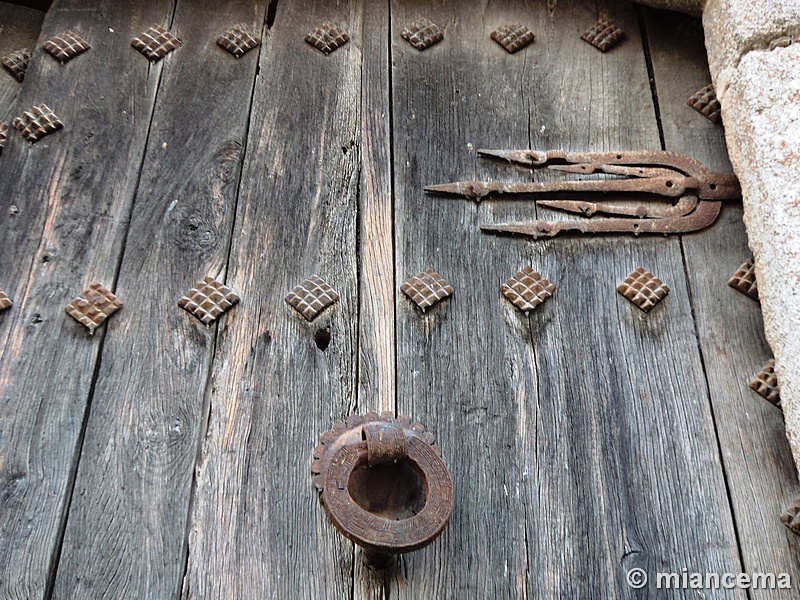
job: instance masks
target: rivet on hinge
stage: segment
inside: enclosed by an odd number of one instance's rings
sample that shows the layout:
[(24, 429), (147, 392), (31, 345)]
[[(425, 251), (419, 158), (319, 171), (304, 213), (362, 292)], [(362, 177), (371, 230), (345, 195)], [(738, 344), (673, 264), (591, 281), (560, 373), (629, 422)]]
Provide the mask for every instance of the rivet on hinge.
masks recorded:
[(758, 394), (777, 407), (781, 406), (780, 392), (778, 380), (774, 370), (776, 360), (772, 359), (765, 366), (749, 383), (749, 387)]
[(210, 276), (206, 276), (192, 288), (177, 302), (179, 306), (208, 325), (216, 320), (240, 301), (240, 297), (229, 287)]
[(4, 311), (12, 306), (12, 302), (10, 298), (0, 289), (0, 311)]
[(20, 49), (2, 58), (2, 63), (4, 67), (20, 84), (24, 79), (32, 54), (30, 50), (26, 49)]
[(9, 131), (8, 125), (4, 122), (0, 121), (0, 153), (1, 155), (4, 148), (8, 137), (8, 129)]
[(728, 286), (757, 301), (759, 300), (757, 283), (756, 278), (754, 260), (753, 258), (749, 258), (740, 266), (728, 282)]
[(643, 311), (648, 312), (654, 308), (660, 301), (668, 295), (670, 288), (650, 272), (639, 266), (626, 277), (626, 278), (617, 288), (617, 292)]
[(314, 275), (304, 280), (294, 287), (284, 298), (286, 302), (302, 315), (307, 321), (311, 322), (325, 309), (339, 300), (340, 296), (327, 282), (318, 276)]
[(500, 290), (505, 297), (524, 313), (528, 313), (549, 298), (557, 287), (530, 267), (526, 266), (506, 282), (500, 286)]
[(29, 142), (34, 143), (48, 135), (63, 128), (63, 124), (60, 120), (46, 104), (32, 107), (31, 111), (25, 111), (22, 116), (15, 118), (12, 123), (13, 125)]
[(150, 28), (133, 39), (131, 43), (132, 47), (137, 50), (154, 63), (159, 61), (183, 43), (171, 33), (155, 23)]
[(226, 50), (235, 57), (239, 58), (260, 44), (259, 38), (252, 36), (246, 29), (244, 25), (240, 24), (232, 27), (223, 33), (216, 41), (217, 45)]
[(625, 32), (615, 23), (604, 18), (600, 18), (588, 29), (581, 34), (580, 38), (604, 53), (616, 46), (625, 38)]
[(98, 282), (94, 281), (89, 286), (82, 294), (65, 307), (66, 312), (89, 329), (90, 334), (94, 334), (95, 330), (110, 316), (122, 307), (122, 302), (110, 291)]
[(407, 281), (401, 285), (401, 291), (424, 312), (430, 307), (450, 296), (455, 292), (447, 281), (440, 275), (431, 269), (424, 272), (412, 277)]
[(349, 36), (342, 28), (335, 24), (326, 21), (316, 27), (305, 36), (305, 41), (319, 50), (324, 54), (328, 55), (349, 41)]
[(721, 121), (721, 105), (717, 98), (714, 85), (710, 84), (699, 90), (687, 100), (686, 104), (715, 124)]
[(65, 31), (51, 38), (43, 44), (43, 48), (52, 56), (63, 64), (82, 53), (90, 49), (89, 43), (79, 35), (71, 31)]
[(491, 38), (504, 48), (508, 53), (512, 54), (522, 49), (534, 41), (535, 35), (525, 26), (520, 23), (513, 23), (499, 27), (491, 33)]
[(423, 51), (431, 47), (440, 42), (444, 39), (444, 33), (435, 23), (426, 18), (420, 18), (409, 25), (402, 30), (401, 37), (419, 51)]
[(800, 498), (798, 498), (793, 501), (781, 515), (780, 518), (781, 522), (788, 528), (796, 534), (800, 534)]

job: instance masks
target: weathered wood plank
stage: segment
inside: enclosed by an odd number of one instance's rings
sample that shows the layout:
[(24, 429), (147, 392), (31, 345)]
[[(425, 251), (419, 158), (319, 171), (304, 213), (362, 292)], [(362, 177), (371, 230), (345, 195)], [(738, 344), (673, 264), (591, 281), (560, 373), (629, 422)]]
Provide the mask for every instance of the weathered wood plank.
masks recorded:
[[(103, 347), (102, 366), (97, 378), (53, 595), (59, 598), (177, 598), (180, 594), (185, 565), (186, 533), (195, 462), (207, 419), (208, 405), (204, 400), (216, 338), (216, 324), (208, 327), (177, 306), (177, 300), (208, 273), (224, 280), (237, 197), (241, 162), (259, 53), (258, 48), (238, 59), (216, 45), (215, 38), (233, 24), (241, 23), (260, 36), (267, 8), (266, 0), (229, 0), (221, 12), (216, 2), (179, 2), (170, 29), (183, 43), (163, 70), (139, 186), (116, 290), (129, 308), (112, 321)], [(222, 319), (236, 323), (236, 309)]]
[(112, 287), (119, 260), (146, 139), (160, 67), (154, 68), (128, 45), (131, 37), (152, 22), (168, 23), (172, 1), (118, 5), (110, 11), (103, 2), (67, 0), (51, 8), (42, 27), (42, 39), (71, 27), (89, 40), (93, 49), (63, 66), (44, 53), (35, 52), (17, 106), (45, 103), (63, 119), (65, 129), (31, 146), (17, 134), (0, 163), (0, 283), (16, 304), (0, 316), (0, 581), (0, 598), (44, 598), (63, 530), (97, 358), (104, 338), (104, 328), (94, 337), (64, 313), (64, 306), (94, 279)]
[[(476, 9), (459, 6), (459, 14), (442, 18), (452, 30), (442, 45), (471, 44), (473, 56), (442, 61), (444, 70), (434, 76), (416, 64), (411, 84), (400, 57), (395, 57), (395, 137), (414, 149), (396, 148), (398, 255), (398, 278), (412, 274), (408, 262), (425, 260), (444, 270), (456, 289), (456, 297), (428, 318), (427, 338), (422, 339), (409, 315), (398, 308), (398, 398), (402, 412), (406, 401), (449, 435), (444, 447), (458, 485), (456, 514), (440, 544), (427, 551), (439, 559), (423, 566), (424, 554), (407, 559), (409, 584), (397, 585), (397, 594), (437, 597), (458, 590), (480, 595), (554, 597), (628, 595), (625, 572), (638, 565), (652, 572), (672, 566), (722, 572), (739, 569), (735, 536), (717, 451), (701, 363), (694, 338), (679, 241), (662, 239), (563, 239), (541, 244), (479, 235), (476, 223), (532, 218), (533, 204), (490, 202), (476, 208), (462, 201), (434, 201), (421, 196), (420, 184), (471, 176), (456, 155), (469, 141), (482, 146), (504, 146), (500, 133), (521, 125), (528, 140), (511, 139), (517, 146), (595, 150), (658, 148), (659, 142), (635, 14), (629, 4), (616, 11), (629, 36), (626, 44), (604, 56), (577, 37), (599, 14), (595, 3), (573, 1), (517, 7), (516, 19), (526, 22), (538, 36), (516, 81), (500, 75), (488, 32), (503, 21), (493, 11), (467, 28)], [(527, 252), (536, 267), (560, 286), (554, 298), (525, 321), (504, 304), (496, 286), (521, 266), (516, 257)], [(646, 317), (616, 294), (615, 285), (639, 263), (651, 269), (671, 284), (674, 293), (658, 310)], [(506, 114), (500, 106), (511, 96), (524, 104), (524, 114)], [(518, 518), (525, 522), (524, 536), (511, 529)], [(479, 140), (460, 134), (463, 127), (475, 128)], [(701, 487), (686, 484), (702, 479)]]
[[(310, 459), (320, 433), (355, 409), (358, 355), (357, 220), (361, 124), (361, 40), (363, 3), (329, 1), (312, 4), (279, 3), (262, 55), (236, 219), (227, 281), (243, 296), (235, 318), (225, 322), (220, 330), (209, 395), (211, 407), (208, 431), (202, 450), (189, 541), (189, 558), (184, 593), (187, 598), (348, 597), (352, 594), (353, 548), (328, 522), (310, 480)], [(328, 280), (342, 299), (310, 324), (283, 301), (289, 288), (315, 273)], [(349, 43), (326, 57), (302, 40), (306, 33), (323, 19), (339, 23), (352, 36)], [(314, 334), (326, 328), (332, 336), (326, 350), (317, 347)]]
[[(23, 48), (34, 49), (38, 38), (40, 29), (45, 15), (42, 11), (5, 2), (0, 2), (0, 58)], [(20, 83), (4, 69), (0, 66), (0, 120), (4, 121), (11, 128), (11, 120), (14, 115), (15, 101), (24, 82)]]
[[(427, 548), (400, 558), (389, 577), (387, 598), (526, 597), (525, 511), (516, 474), (523, 472), (525, 431), (520, 430), (520, 413), (536, 409), (538, 384), (526, 318), (501, 296), (498, 286), (525, 265), (536, 265), (536, 252), (525, 246), (481, 234), (477, 224), (491, 220), (498, 205), (430, 197), (421, 190), (427, 184), (479, 176), (524, 179), (527, 174), (476, 158), (475, 148), (529, 146), (529, 81), (541, 51), (536, 44), (511, 56), (488, 37), (495, 27), (517, 20), (529, 23), (531, 7), (521, 2), (440, 2), (422, 7), (416, 1), (392, 1), (393, 125), (395, 190), (396, 287), (413, 275), (432, 267), (454, 287), (454, 296), (422, 315), (404, 295), (397, 293), (397, 361), (398, 411), (424, 423), (435, 435), (455, 481), (455, 506), (451, 521), (441, 537)], [(444, 41), (420, 53), (401, 38), (401, 30), (420, 17), (426, 17), (444, 29)], [(530, 209), (526, 204), (504, 203), (509, 217), (523, 219)]]
[[(692, 301), (722, 456), (735, 517), (745, 572), (789, 573), (793, 582), (800, 581), (800, 567), (797, 560), (800, 545), (797, 538), (780, 523), (778, 515), (800, 492), (794, 466), (784, 431), (781, 412), (749, 389), (747, 383), (769, 360), (770, 352), (764, 337), (759, 304), (726, 286), (728, 279), (750, 254), (740, 204), (726, 205), (714, 226), (702, 232), (684, 237), (683, 242)], [(666, 148), (693, 155), (715, 171), (730, 172), (722, 128), (709, 122), (686, 105), (687, 98), (710, 81), (702, 35), (691, 35), (699, 30), (686, 26), (686, 17), (668, 12), (646, 10), (645, 15)], [(750, 592), (752, 598), (791, 598), (794, 591), (759, 589)]]

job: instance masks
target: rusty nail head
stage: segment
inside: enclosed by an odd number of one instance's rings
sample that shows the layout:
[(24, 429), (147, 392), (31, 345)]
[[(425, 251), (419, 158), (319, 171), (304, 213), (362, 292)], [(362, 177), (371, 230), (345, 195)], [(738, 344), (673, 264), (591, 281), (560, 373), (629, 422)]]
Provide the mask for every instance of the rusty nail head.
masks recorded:
[(239, 58), (260, 44), (260, 39), (250, 34), (243, 24), (238, 24), (225, 31), (216, 41), (217, 45), (226, 50), (235, 57)]
[(320, 492), (324, 508), (330, 520), (343, 535), (365, 549), (364, 558), (373, 567), (383, 567), (393, 555), (416, 550), (428, 545), (444, 530), (452, 512), (454, 497), (453, 479), (435, 444), (435, 439), (422, 425), (402, 416), (395, 419), (393, 413), (352, 415), (346, 421), (335, 423), (332, 430), (322, 434), (310, 466), (315, 485)]
[(414, 276), (401, 285), (401, 291), (424, 312), (429, 308), (453, 294), (454, 290), (444, 278), (432, 269), (429, 269), (424, 272)]
[(500, 286), (501, 293), (521, 311), (527, 313), (534, 309), (550, 297), (556, 291), (556, 286), (531, 267), (526, 266)]
[(179, 306), (196, 317), (207, 326), (216, 320), (240, 301), (240, 297), (228, 286), (210, 276), (206, 276), (192, 288), (177, 302)]
[(20, 84), (24, 79), (32, 54), (30, 50), (24, 48), (11, 53), (2, 59), (2, 63), (4, 67)]
[(775, 360), (771, 359), (765, 366), (749, 383), (749, 387), (758, 394), (777, 407), (781, 406), (780, 392), (778, 380), (774, 370), (775, 366)]
[(341, 27), (331, 22), (325, 21), (316, 27), (305, 36), (305, 41), (316, 48), (327, 56), (349, 41), (349, 36)]
[(285, 297), (285, 301), (310, 322), (317, 318), (321, 312), (339, 300), (340, 296), (325, 280), (314, 275), (297, 284)]
[(65, 31), (54, 36), (45, 42), (42, 48), (62, 64), (63, 64), (82, 53), (90, 49), (89, 43), (79, 35), (71, 31)]
[(618, 293), (635, 305), (644, 312), (648, 312), (658, 304), (661, 300), (667, 296), (670, 290), (668, 286), (650, 272), (639, 266), (626, 277), (626, 278), (617, 288)]
[(157, 24), (153, 24), (150, 28), (140, 34), (132, 40), (131, 45), (152, 62), (155, 63), (159, 61), (182, 44), (181, 40), (174, 36), (173, 34)]
[(10, 298), (0, 289), (0, 311), (4, 311), (12, 306), (12, 302)]
[(721, 106), (716, 94), (714, 84), (709, 84), (696, 92), (687, 100), (686, 104), (715, 124), (721, 122)]
[(520, 23), (516, 22), (499, 27), (491, 33), (491, 39), (498, 43), (502, 47), (510, 54), (515, 53), (534, 42), (535, 36), (528, 28)]
[(95, 280), (82, 294), (71, 301), (65, 308), (66, 312), (73, 318), (85, 326), (92, 335), (101, 324), (123, 306), (121, 301), (109, 290)]
[(32, 107), (31, 111), (25, 111), (21, 116), (14, 119), (12, 124), (29, 142), (34, 143), (48, 135), (63, 128), (63, 124), (60, 120), (46, 104)]
[(728, 286), (757, 301), (759, 300), (754, 259), (749, 258), (740, 266), (728, 282)]
[(441, 42), (444, 38), (444, 33), (435, 23), (428, 19), (423, 17), (413, 22), (402, 30), (401, 37), (419, 51), (423, 51)]
[(604, 53), (616, 46), (624, 39), (625, 35), (624, 31), (617, 25), (613, 22), (604, 18), (600, 18), (588, 29), (581, 34), (580, 38)]

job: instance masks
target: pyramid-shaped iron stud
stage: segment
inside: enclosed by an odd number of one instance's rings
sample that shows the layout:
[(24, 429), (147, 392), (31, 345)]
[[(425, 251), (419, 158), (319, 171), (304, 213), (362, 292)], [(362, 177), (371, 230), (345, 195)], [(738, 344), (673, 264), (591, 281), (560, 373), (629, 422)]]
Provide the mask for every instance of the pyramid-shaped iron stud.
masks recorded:
[(302, 315), (307, 321), (311, 322), (325, 309), (339, 300), (340, 296), (327, 282), (318, 276), (314, 275), (304, 280), (294, 287), (285, 297), (285, 301)]
[(686, 104), (715, 124), (721, 121), (721, 106), (716, 94), (714, 84), (709, 84), (699, 90), (687, 100)]
[(8, 136), (8, 129), (9, 131), (8, 125), (4, 122), (0, 121), (0, 154), (1, 154), (7, 140)]
[(211, 324), (240, 301), (240, 297), (229, 287), (210, 276), (206, 276), (185, 294), (178, 302), (179, 306), (196, 317), (206, 325)]
[(525, 26), (520, 23), (512, 23), (500, 27), (491, 33), (491, 38), (506, 50), (508, 53), (512, 54), (522, 49), (534, 41), (535, 35)]
[(534, 309), (550, 297), (556, 291), (556, 286), (530, 267), (526, 266), (506, 282), (500, 286), (501, 293), (520, 310), (526, 313)]
[(604, 53), (616, 46), (625, 38), (625, 34), (623, 30), (612, 21), (605, 18), (600, 18), (588, 29), (581, 34), (580, 38)]
[(24, 79), (32, 54), (30, 50), (26, 49), (20, 49), (20, 50), (13, 52), (2, 58), (2, 62), (3, 66), (20, 84)]
[(768, 362), (766, 366), (749, 382), (749, 387), (758, 394), (774, 405), (780, 407), (781, 403), (779, 386), (776, 374), (774, 369), (775, 363), (774, 359)]
[(25, 111), (22, 116), (15, 118), (12, 123), (15, 128), (20, 131), (29, 142), (34, 143), (48, 135), (63, 128), (63, 124), (60, 120), (47, 105), (42, 104), (34, 107), (29, 111)]
[(66, 312), (73, 318), (86, 326), (91, 335), (109, 317), (122, 307), (122, 302), (110, 291), (98, 282), (94, 281), (89, 286), (81, 295), (70, 302), (65, 308)]
[(0, 311), (4, 311), (12, 306), (12, 302), (10, 298), (0, 289)]
[(244, 25), (239, 24), (232, 27), (223, 33), (216, 41), (217, 45), (226, 50), (235, 57), (239, 58), (260, 44), (259, 38), (252, 36), (246, 29)]
[(401, 285), (401, 291), (424, 312), (430, 307), (453, 294), (454, 290), (446, 280), (439, 274), (431, 269), (412, 277), (407, 281)]
[(759, 300), (755, 269), (754, 258), (749, 258), (740, 266), (728, 282), (728, 286), (755, 300)]
[(82, 53), (90, 49), (89, 43), (79, 35), (71, 31), (64, 31), (46, 41), (43, 46), (44, 50), (63, 64)]
[(641, 267), (638, 267), (628, 275), (624, 281), (618, 285), (617, 290), (620, 294), (643, 311), (648, 312), (654, 308), (663, 298), (667, 296), (670, 290), (663, 282), (650, 272)]
[(781, 522), (788, 528), (796, 534), (800, 534), (800, 497), (793, 501), (781, 515), (780, 518)]
[(342, 28), (335, 24), (326, 21), (317, 26), (305, 36), (305, 41), (319, 50), (324, 54), (328, 55), (349, 41), (349, 36)]
[(434, 23), (426, 18), (420, 18), (409, 25), (402, 30), (401, 36), (415, 48), (421, 52), (444, 40), (444, 32)]
[(152, 62), (156, 63), (183, 43), (171, 33), (159, 25), (153, 24), (150, 28), (133, 39), (131, 43), (132, 47), (140, 52)]

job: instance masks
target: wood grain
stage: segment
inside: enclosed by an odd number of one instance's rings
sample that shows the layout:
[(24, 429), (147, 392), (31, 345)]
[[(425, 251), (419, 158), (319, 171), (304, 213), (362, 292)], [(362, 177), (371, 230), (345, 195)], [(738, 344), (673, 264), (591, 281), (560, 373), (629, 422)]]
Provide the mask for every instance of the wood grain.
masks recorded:
[(65, 129), (33, 145), (22, 144), (18, 135), (0, 164), (0, 240), (0, 280), (16, 305), (0, 317), (0, 557), (0, 597), (33, 599), (46, 596), (66, 517), (97, 360), (106, 328), (90, 338), (85, 328), (65, 315), (64, 306), (94, 279), (113, 287), (141, 162), (160, 67), (153, 68), (127, 45), (143, 22), (168, 22), (172, 2), (156, 2), (124, 6), (108, 12), (101, 10), (105, 3), (67, 0), (52, 7), (43, 24), (41, 40), (68, 28), (78, 31), (93, 45), (91, 50), (63, 66), (43, 52), (35, 52), (17, 103), (25, 107), (44, 102), (64, 121)]
[[(165, 61), (117, 288), (127, 307), (109, 326), (95, 388), (56, 580), (54, 598), (175, 598), (180, 595), (185, 565), (186, 533), (195, 464), (208, 417), (208, 404), (204, 401), (216, 339), (216, 324), (208, 327), (177, 306), (177, 300), (207, 274), (224, 281), (236, 205), (240, 170), (259, 53), (258, 48), (237, 59), (216, 45), (215, 38), (233, 24), (242, 23), (259, 36), (265, 19), (265, 0), (230, 0), (221, 12), (216, 2), (179, 2), (170, 29), (184, 43)], [(221, 320), (237, 324), (236, 307)]]
[[(311, 482), (310, 459), (319, 435), (356, 408), (358, 331), (357, 236), (360, 170), (362, 3), (326, 1), (312, 4), (280, 3), (262, 53), (227, 280), (243, 296), (235, 318), (221, 326), (210, 387), (210, 420), (197, 473), (197, 488), (189, 539), (189, 557), (184, 594), (185, 598), (340, 598), (352, 595), (353, 547), (329, 524)], [(341, 294), (341, 300), (310, 324), (284, 302), (284, 296), (293, 285), (315, 273), (325, 279)], [(335, 21), (349, 33), (352, 41), (326, 57), (302, 40), (308, 31), (323, 20)], [(332, 335), (326, 351), (316, 347), (315, 334), (325, 328)]]
[[(758, 303), (728, 287), (726, 282), (744, 260), (750, 257), (740, 203), (728, 203), (712, 228), (682, 238), (692, 302), (728, 488), (732, 502), (745, 572), (790, 573), (793, 582), (800, 580), (799, 539), (779, 522), (778, 516), (800, 493), (794, 466), (784, 430), (781, 411), (748, 389), (748, 382), (769, 360), (771, 353), (764, 338), (762, 319)], [(710, 81), (702, 38), (690, 35), (691, 30), (683, 26), (685, 17), (662, 11), (647, 10), (645, 14), (665, 140), (668, 149), (691, 154), (716, 171), (731, 172), (721, 126), (711, 123), (686, 105), (687, 98)], [(751, 590), (751, 598), (791, 598), (796, 593), (789, 590)]]

